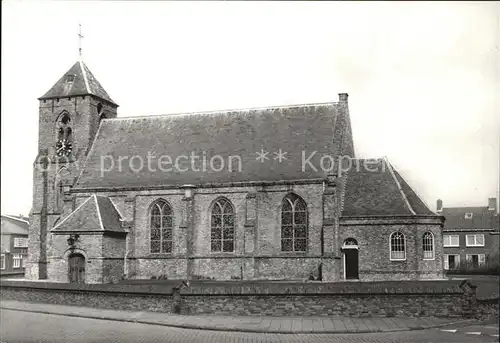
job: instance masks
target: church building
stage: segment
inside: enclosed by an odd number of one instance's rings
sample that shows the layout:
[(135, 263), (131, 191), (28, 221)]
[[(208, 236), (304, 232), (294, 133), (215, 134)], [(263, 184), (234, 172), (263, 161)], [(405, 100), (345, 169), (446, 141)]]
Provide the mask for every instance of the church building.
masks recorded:
[(430, 210), (387, 159), (356, 159), (349, 115), (348, 95), (342, 92), (334, 102), (221, 111), (117, 118), (118, 106), (82, 61), (77, 61), (39, 100), (39, 129), (38, 154), (33, 166), (33, 205), (30, 217), (28, 260), (26, 264), (26, 278), (79, 283), (106, 283), (129, 279), (297, 280), (314, 279), (326, 282), (349, 281), (443, 279), (443, 218)]

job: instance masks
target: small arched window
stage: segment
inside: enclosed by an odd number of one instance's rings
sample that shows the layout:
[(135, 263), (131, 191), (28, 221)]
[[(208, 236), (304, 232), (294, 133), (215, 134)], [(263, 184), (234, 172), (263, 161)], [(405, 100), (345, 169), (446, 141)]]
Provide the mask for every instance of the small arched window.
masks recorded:
[(423, 242), (422, 240), (423, 248), (423, 258), (427, 260), (431, 260), (434, 259), (434, 243), (433, 234), (430, 232), (425, 232), (423, 236)]
[(285, 252), (305, 252), (307, 245), (307, 206), (304, 200), (294, 193), (288, 195), (283, 199), (281, 209), (281, 250)]
[(70, 138), (71, 132), (71, 119), (70, 115), (66, 112), (63, 112), (60, 116), (58, 122), (57, 120), (57, 124), (58, 140), (66, 139)]
[(213, 204), (211, 212), (211, 252), (234, 252), (235, 224), (234, 215), (234, 209), (230, 201), (224, 198), (219, 199)]
[(150, 253), (172, 253), (173, 245), (173, 213), (169, 204), (164, 200), (158, 200), (151, 206), (150, 213)]
[(390, 259), (393, 260), (406, 260), (405, 237), (401, 232), (395, 232), (391, 234), (390, 239)]

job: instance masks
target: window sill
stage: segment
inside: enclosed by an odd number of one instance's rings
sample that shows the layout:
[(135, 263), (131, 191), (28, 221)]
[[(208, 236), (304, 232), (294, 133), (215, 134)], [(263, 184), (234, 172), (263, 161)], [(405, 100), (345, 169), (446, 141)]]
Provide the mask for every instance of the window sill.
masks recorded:
[(211, 256), (229, 256), (236, 255), (236, 251), (228, 252), (214, 252), (210, 251), (209, 254)]
[(406, 261), (406, 257), (405, 259), (390, 259), (391, 262), (402, 262)]
[(443, 245), (444, 248), (453, 247), (455, 247), (459, 248), (461, 246), (457, 245)]
[(152, 257), (159, 257), (172, 256), (175, 254), (171, 253), (150, 253), (145, 256)]
[(308, 252), (288, 252), (278, 251), (275, 256), (279, 258), (281, 257), (284, 258), (301, 258), (309, 256)]
[(485, 245), (466, 245), (466, 247), (485, 247)]
[(435, 257), (433, 258), (423, 258), (424, 261), (432, 261), (436, 260)]

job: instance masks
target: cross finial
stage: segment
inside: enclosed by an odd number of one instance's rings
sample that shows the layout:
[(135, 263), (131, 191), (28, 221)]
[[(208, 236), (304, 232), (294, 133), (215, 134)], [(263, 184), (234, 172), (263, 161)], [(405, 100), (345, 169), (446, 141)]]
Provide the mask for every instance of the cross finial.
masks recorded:
[(82, 34), (81, 27), (82, 27), (80, 23), (79, 25), (79, 30), (78, 34), (79, 40), (79, 55), (81, 58), (82, 52), (82, 44), (81, 46), (82, 40), (85, 37)]

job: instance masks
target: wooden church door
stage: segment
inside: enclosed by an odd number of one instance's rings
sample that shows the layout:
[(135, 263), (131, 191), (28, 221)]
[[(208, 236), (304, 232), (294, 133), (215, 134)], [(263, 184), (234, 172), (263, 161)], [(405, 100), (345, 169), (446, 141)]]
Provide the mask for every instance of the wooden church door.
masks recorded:
[(344, 276), (345, 280), (351, 280), (359, 278), (359, 254), (358, 245), (357, 241), (353, 238), (347, 238), (344, 242), (342, 249), (344, 257)]
[(69, 258), (69, 276), (68, 278), (70, 283), (85, 283), (85, 258), (80, 254), (72, 254)]

